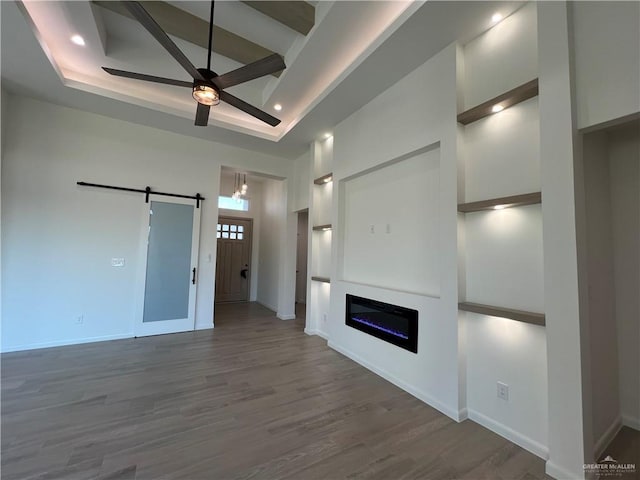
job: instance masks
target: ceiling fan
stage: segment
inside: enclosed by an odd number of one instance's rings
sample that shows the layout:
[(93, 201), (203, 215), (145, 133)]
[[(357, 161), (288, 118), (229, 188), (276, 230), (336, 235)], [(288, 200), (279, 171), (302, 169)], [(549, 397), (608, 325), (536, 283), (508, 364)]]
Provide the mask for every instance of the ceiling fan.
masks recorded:
[(195, 119), (195, 126), (207, 126), (210, 108), (218, 104), (221, 100), (241, 110), (274, 127), (279, 124), (280, 120), (223, 90), (224, 89), (267, 75), (283, 70), (286, 66), (282, 57), (278, 54), (274, 54), (222, 75), (218, 75), (211, 70), (212, 39), (213, 27), (214, 1), (211, 2), (211, 8), (209, 30), (207, 68), (196, 68), (149, 14), (139, 2), (133, 1), (122, 2), (135, 19), (142, 25), (193, 78), (192, 82), (172, 79), (102, 67), (104, 71), (112, 75), (163, 84), (192, 88), (193, 98), (198, 102)]

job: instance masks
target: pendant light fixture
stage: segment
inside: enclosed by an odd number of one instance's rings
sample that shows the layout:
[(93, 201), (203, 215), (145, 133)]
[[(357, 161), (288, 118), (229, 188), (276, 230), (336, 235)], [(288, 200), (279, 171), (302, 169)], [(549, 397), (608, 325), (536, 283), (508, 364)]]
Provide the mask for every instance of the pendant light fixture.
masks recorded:
[(234, 178), (234, 186), (232, 198), (237, 201), (240, 202), (244, 196), (246, 196), (248, 190), (248, 186), (246, 180), (246, 174), (235, 173)]

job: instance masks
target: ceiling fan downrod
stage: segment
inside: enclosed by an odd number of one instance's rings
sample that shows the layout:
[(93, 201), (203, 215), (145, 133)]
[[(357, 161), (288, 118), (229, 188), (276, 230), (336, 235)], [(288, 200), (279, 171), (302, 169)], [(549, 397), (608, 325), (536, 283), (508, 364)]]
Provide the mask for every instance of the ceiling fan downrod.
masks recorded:
[(210, 15), (209, 30), (208, 47), (207, 70), (211, 70), (212, 50), (213, 27), (214, 11), (214, 0), (212, 0), (211, 3)]

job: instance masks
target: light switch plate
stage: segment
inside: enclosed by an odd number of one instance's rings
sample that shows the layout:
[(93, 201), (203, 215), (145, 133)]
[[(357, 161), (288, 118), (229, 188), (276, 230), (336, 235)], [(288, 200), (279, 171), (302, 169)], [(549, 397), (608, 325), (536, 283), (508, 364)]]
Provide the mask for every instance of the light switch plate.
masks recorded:
[(111, 258), (111, 266), (114, 267), (124, 267), (125, 265), (125, 259), (123, 258)]

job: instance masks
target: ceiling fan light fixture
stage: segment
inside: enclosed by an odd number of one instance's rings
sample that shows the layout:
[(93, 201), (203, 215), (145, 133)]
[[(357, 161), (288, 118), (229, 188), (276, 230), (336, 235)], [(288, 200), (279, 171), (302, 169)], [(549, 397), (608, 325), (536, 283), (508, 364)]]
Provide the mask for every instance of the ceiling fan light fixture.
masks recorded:
[(194, 85), (193, 90), (192, 96), (198, 103), (209, 106), (214, 106), (220, 104), (220, 98), (218, 90), (212, 86), (203, 84)]

